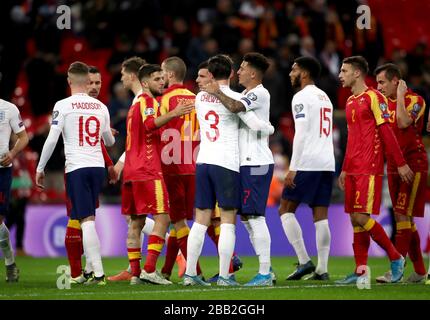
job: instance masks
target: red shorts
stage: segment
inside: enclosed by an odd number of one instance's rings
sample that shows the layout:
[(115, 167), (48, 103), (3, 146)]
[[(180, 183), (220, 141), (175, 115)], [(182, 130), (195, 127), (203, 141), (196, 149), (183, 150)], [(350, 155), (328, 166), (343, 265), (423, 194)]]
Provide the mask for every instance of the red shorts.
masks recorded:
[(382, 180), (383, 176), (379, 175), (346, 175), (345, 184), (345, 213), (367, 213), (377, 215), (379, 214), (381, 204), (382, 188)]
[(193, 219), (194, 207), (195, 185), (195, 175), (167, 175), (164, 177), (169, 195), (170, 205), (170, 218), (173, 224), (174, 223), (183, 219), (191, 220)]
[(122, 214), (127, 215), (145, 215), (152, 214), (152, 215), (169, 212), (169, 201), (167, 189), (163, 179), (159, 180), (139, 181), (126, 182), (122, 186)]
[(388, 174), (388, 182), (390, 194), (394, 210), (397, 213), (409, 216), (418, 217), (423, 217), (426, 198), (427, 176), (427, 172), (415, 172), (413, 183), (410, 184), (403, 182), (398, 174)]

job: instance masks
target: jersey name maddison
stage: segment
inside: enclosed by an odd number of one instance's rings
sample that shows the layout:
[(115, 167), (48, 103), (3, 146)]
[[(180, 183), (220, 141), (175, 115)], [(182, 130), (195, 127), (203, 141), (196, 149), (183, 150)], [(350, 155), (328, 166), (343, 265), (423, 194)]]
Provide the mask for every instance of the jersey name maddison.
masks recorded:
[(66, 156), (65, 172), (67, 173), (80, 168), (89, 167), (105, 167), (100, 143), (102, 133), (110, 129), (110, 120), (107, 107), (100, 101), (91, 97), (86, 94), (75, 94), (67, 98), (59, 101), (54, 106), (52, 117), (51, 129), (61, 130), (64, 142), (65, 158)]
[[(25, 128), (18, 109), (15, 105), (11, 103), (4, 100), (0, 99), (0, 160), (7, 153), (9, 152), (9, 145), (11, 133), (13, 132), (16, 134), (24, 130)], [(9, 167), (13, 165), (10, 163)], [(2, 168), (1, 164), (0, 168)]]
[[(223, 104), (216, 97), (204, 92), (199, 92), (196, 97), (195, 105), (198, 119), (200, 126), (200, 149), (198, 154), (196, 163), (200, 163), (217, 165), (239, 173), (239, 146), (238, 139), (239, 117), (225, 108)], [(226, 84), (219, 87), (223, 93), (236, 100), (241, 100), (242, 94), (232, 91)]]
[[(260, 133), (250, 130), (244, 122), (240, 121), (239, 141), (240, 159), (240, 166), (251, 165), (265, 165), (274, 163), (273, 156), (269, 146), (269, 136), (261, 137)], [(244, 105), (247, 111), (253, 111), (259, 119), (269, 122), (270, 120), (270, 94), (266, 88), (261, 84), (247, 92), (246, 90), (242, 92), (243, 95), (240, 100)]]
[[(332, 119), (333, 113), (333, 106), (326, 93), (314, 85), (308, 85), (295, 94), (292, 101), (292, 110), (295, 123), (296, 131), (293, 143), (293, 153), (290, 166), (291, 170), (302, 171), (335, 171), (335, 165), (332, 128), (333, 123)], [(300, 150), (297, 155), (296, 150)]]

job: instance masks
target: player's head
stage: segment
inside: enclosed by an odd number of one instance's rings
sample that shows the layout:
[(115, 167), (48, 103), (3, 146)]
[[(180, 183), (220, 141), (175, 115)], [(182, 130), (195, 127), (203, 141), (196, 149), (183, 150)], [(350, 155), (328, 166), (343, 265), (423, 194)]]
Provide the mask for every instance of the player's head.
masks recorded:
[(269, 62), (265, 56), (256, 52), (246, 53), (245, 55), (239, 69), (237, 73), (239, 78), (239, 83), (244, 86), (247, 87), (248, 84), (254, 81), (257, 81), (261, 83), (264, 75), (269, 66)]
[(199, 88), (199, 90), (203, 90), (203, 87), (210, 82), (213, 78), (212, 74), (208, 72), (208, 61), (204, 61), (198, 65), (198, 74), (196, 80), (196, 82)]
[(162, 62), (161, 67), (163, 71), (164, 77), (165, 83), (166, 81), (166, 86), (170, 86), (173, 83), (182, 83), (184, 80), (186, 75), (187, 69), (185, 63), (181, 58), (174, 56), (166, 59)]
[(303, 56), (295, 59), (291, 71), (289, 75), (291, 83), (294, 88), (301, 88), (303, 81), (310, 82), (314, 82), (318, 78), (321, 71), (321, 67), (319, 62), (315, 58), (307, 56)]
[(232, 73), (232, 68), (231, 59), (227, 58), (225, 55), (219, 54), (208, 60), (208, 71), (211, 73), (215, 80), (228, 80), (230, 77)]
[(352, 56), (344, 59), (342, 63), (341, 69), (339, 75), (340, 82), (341, 82), (343, 87), (353, 87), (358, 80), (363, 82), (369, 70), (368, 64), (365, 58), (361, 56)]
[(69, 67), (67, 72), (68, 78), (68, 84), (71, 86), (83, 87), (87, 87), (89, 80), (89, 69), (88, 67), (85, 63), (78, 61), (72, 63)]
[(401, 73), (400, 68), (396, 65), (392, 63), (388, 63), (375, 68), (374, 74), (376, 77), (377, 84), (377, 88), (381, 93), (387, 97), (395, 98), (397, 93), (397, 89), (399, 81), (401, 78)]
[(102, 83), (101, 79), (101, 75), (99, 70), (97, 67), (93, 66), (89, 66), (89, 76), (88, 95), (89, 95), (94, 98), (98, 97), (100, 92)]
[(121, 80), (125, 88), (131, 90), (132, 88), (133, 83), (139, 82), (138, 74), (140, 67), (146, 63), (146, 61), (139, 57), (135, 56), (130, 58), (129, 58), (122, 63), (121, 74)]
[(164, 87), (164, 82), (163, 73), (160, 65), (154, 64), (145, 64), (139, 69), (138, 74), (138, 78), (142, 86), (144, 91), (149, 92), (154, 96), (158, 96), (162, 94)]

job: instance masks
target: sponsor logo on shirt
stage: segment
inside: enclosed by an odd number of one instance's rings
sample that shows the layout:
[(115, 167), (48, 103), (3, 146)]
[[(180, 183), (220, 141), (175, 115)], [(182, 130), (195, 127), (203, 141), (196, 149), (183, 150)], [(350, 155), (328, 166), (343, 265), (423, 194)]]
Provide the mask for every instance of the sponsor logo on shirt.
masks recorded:
[(144, 112), (145, 116), (154, 115), (155, 113), (154, 108), (146, 108)]

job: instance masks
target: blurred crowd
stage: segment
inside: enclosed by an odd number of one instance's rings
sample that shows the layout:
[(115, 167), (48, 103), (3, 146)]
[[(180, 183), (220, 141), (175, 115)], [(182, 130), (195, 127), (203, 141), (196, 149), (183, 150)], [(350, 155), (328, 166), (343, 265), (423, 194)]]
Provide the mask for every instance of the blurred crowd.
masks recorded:
[[(346, 140), (346, 126), (343, 109), (350, 92), (341, 88), (337, 77), (343, 57), (362, 54), (368, 60), (371, 71), (380, 63), (391, 60), (399, 65), (408, 84), (430, 104), (430, 68), (429, 39), (418, 39), (412, 48), (402, 47), (401, 38), (387, 50), (383, 31), (387, 28), (375, 14), (371, 16), (371, 28), (362, 30), (356, 28), (357, 8), (362, 2), (353, 0), (275, 0), (271, 1), (257, 0), (121, 0), (76, 0), (64, 1), (42, 0), (6, 0), (0, 2), (0, 18), (10, 27), (0, 33), (0, 96), (15, 103), (20, 109), (31, 137), (30, 146), (24, 157), (31, 169), (35, 164), (49, 130), (49, 117), (55, 102), (67, 96), (66, 69), (71, 62), (79, 60), (98, 67), (102, 72), (103, 88), (99, 98), (110, 108), (112, 126), (120, 132), (117, 144), (109, 152), (115, 162), (123, 151), (125, 135), (125, 120), (132, 98), (120, 82), (121, 64), (126, 58), (137, 55), (153, 63), (159, 63), (168, 56), (176, 55), (184, 59), (188, 68), (186, 84), (191, 90), (198, 91), (194, 81), (199, 63), (218, 53), (226, 53), (232, 57), (237, 67), (245, 53), (256, 50), (270, 58), (271, 65), (263, 83), (271, 94), (271, 122), (277, 129), (271, 140), (271, 147), (276, 160), (275, 177), (271, 191), (270, 204), (277, 204), (288, 164), (294, 132), (294, 124), (291, 114), (291, 99), (294, 94), (288, 76), (294, 59), (303, 55), (315, 56), (322, 64), (322, 73), (317, 85), (329, 95), (336, 110), (334, 124), (335, 150), (338, 170), (341, 166)], [(51, 188), (42, 193), (34, 190), (28, 197), (33, 201), (64, 201), (62, 183), (64, 165), (61, 141), (48, 165)], [(57, 24), (60, 13), (56, 10), (61, 4), (70, 7), (71, 29), (59, 29)], [(106, 186), (104, 194), (107, 201), (119, 201), (119, 187)], [(341, 193), (334, 191), (334, 200), (341, 200)], [(235, 78), (232, 89), (241, 90)], [(369, 85), (376, 85), (369, 74)]]

